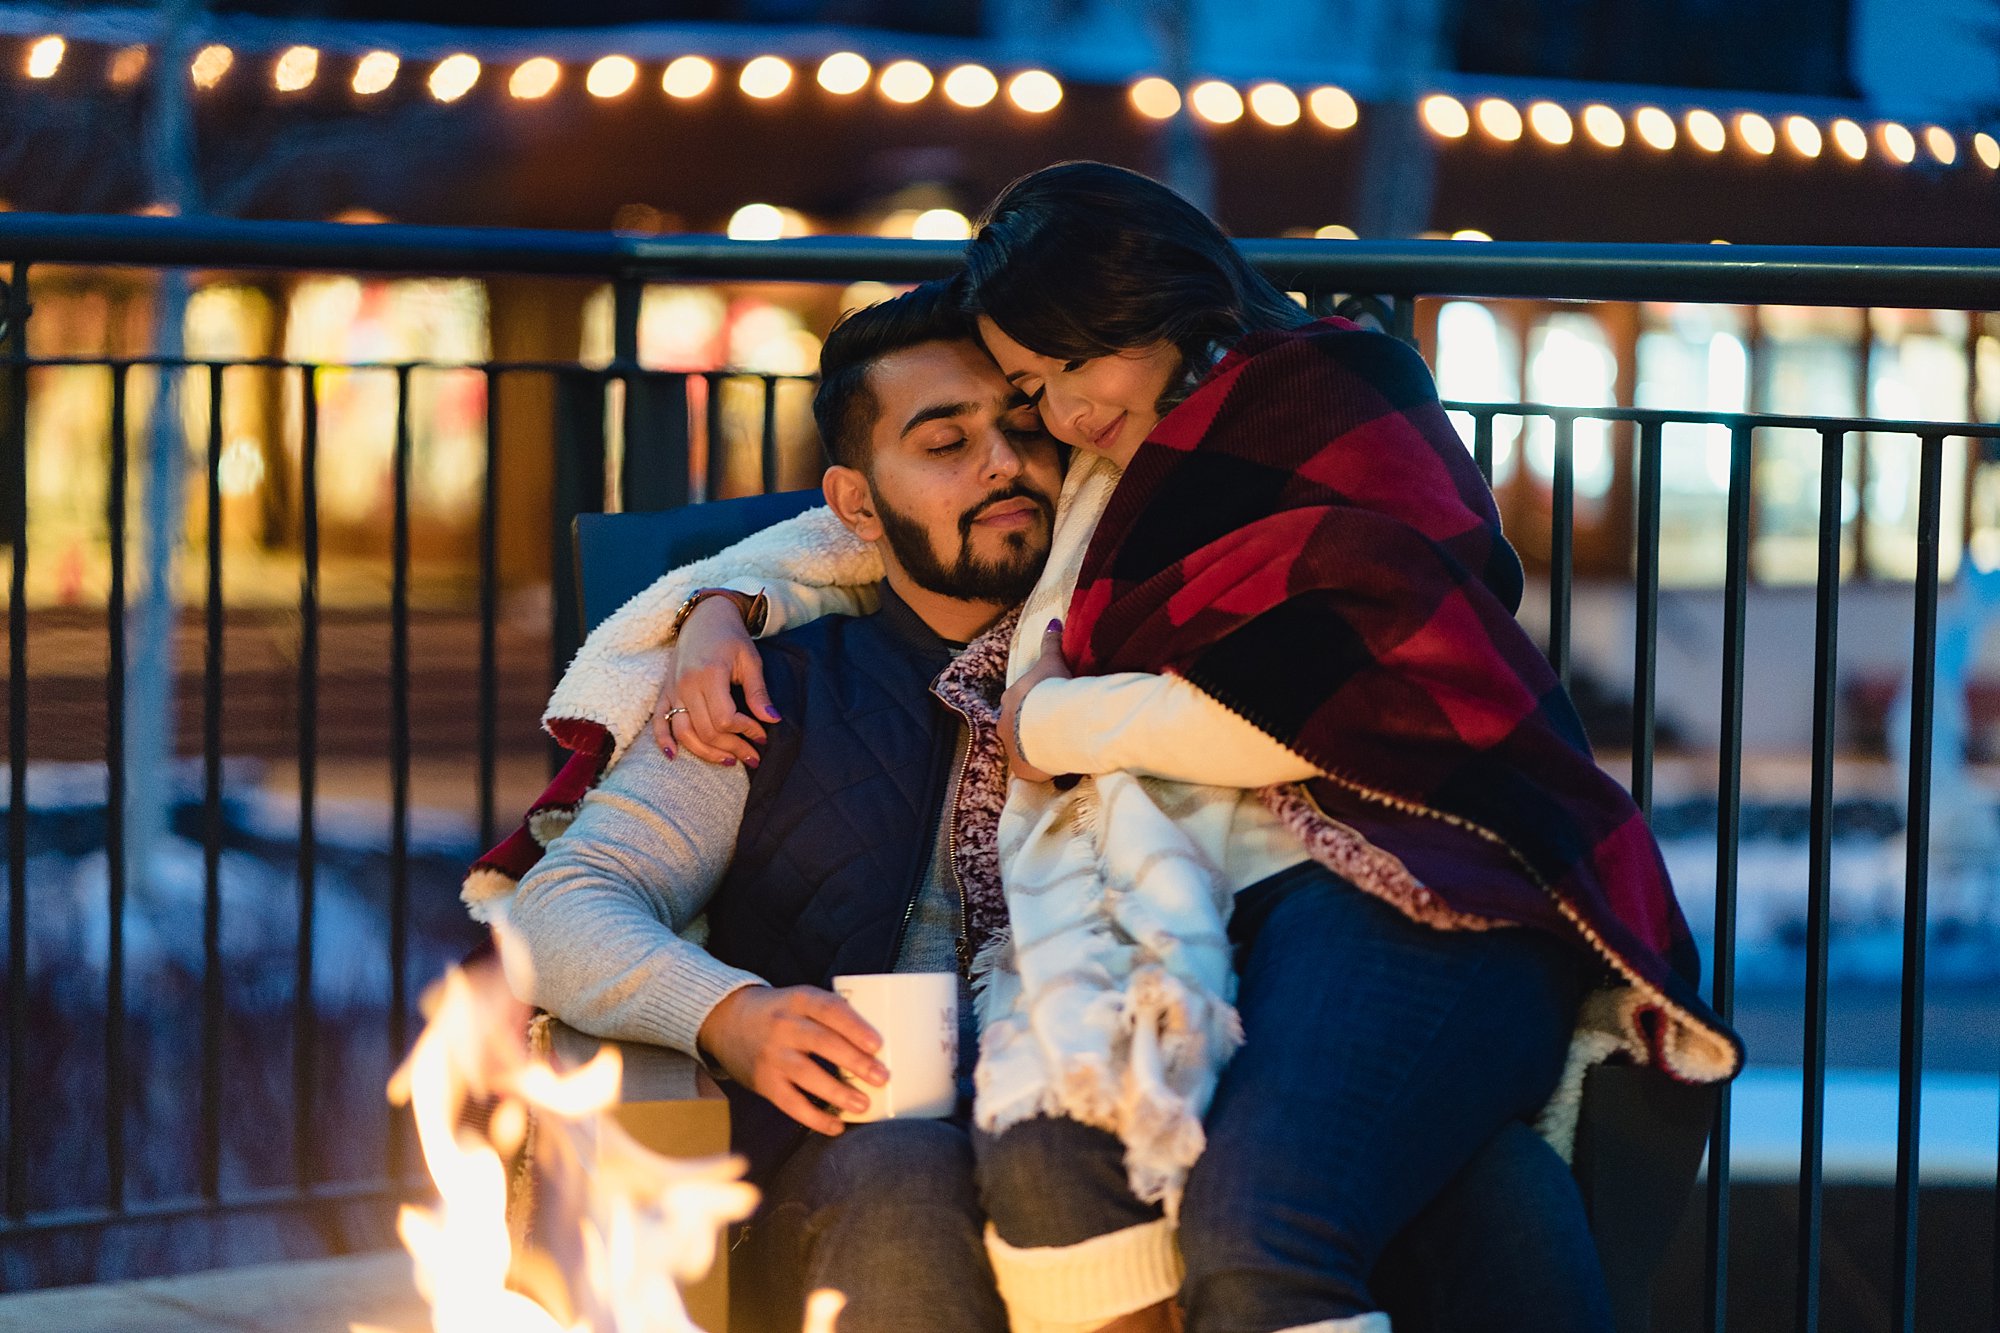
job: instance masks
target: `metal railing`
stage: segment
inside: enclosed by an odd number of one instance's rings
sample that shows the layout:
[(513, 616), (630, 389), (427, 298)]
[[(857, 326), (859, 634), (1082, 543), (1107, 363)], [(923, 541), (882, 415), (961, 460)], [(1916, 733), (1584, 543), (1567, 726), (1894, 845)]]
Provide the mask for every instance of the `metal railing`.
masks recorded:
[[(43, 264), (391, 274), (542, 275), (608, 282), (613, 288), (613, 360), (599, 370), (572, 362), (481, 361), (463, 369), (485, 376), (485, 477), (480, 491), (476, 669), (478, 824), (482, 843), (492, 840), (499, 750), (499, 384), (513, 375), (573, 375), (601, 396), (622, 395), (622, 498), (627, 508), (660, 508), (705, 498), (692, 486), (687, 385), (701, 380), (717, 413), (721, 375), (673, 375), (644, 369), (637, 359), (643, 286), (657, 281), (912, 281), (949, 272), (958, 248), (950, 243), (821, 238), (746, 244), (705, 237), (638, 239), (606, 235), (0, 214), (0, 261), (7, 261), (5, 420), (0, 420), (0, 538), (12, 547), (8, 637), (8, 912), (5, 1208), (0, 1239), (381, 1196), (405, 1191), (410, 1162), (400, 1136), (387, 1131), (380, 1171), (327, 1181), (311, 1150), (323, 1033), (314, 1007), (316, 859), (321, 669), (320, 362), (261, 359), (43, 358), (29, 356), (33, 267)], [(1806, 430), (1821, 438), (1812, 721), (1804, 1111), (1797, 1233), (1797, 1326), (1819, 1325), (1842, 462), (1851, 435), (1905, 433), (1919, 442), (1917, 570), (1912, 592), (1910, 759), (1893, 1248), (1897, 1329), (1914, 1328), (1934, 695), (1944, 442), (2000, 439), (2000, 425), (1520, 404), (1450, 404), (1473, 421), (1469, 449), (1491, 480), (1496, 418), (1546, 421), (1552, 432), (1548, 656), (1565, 679), (1571, 671), (1575, 438), (1579, 420), (1619, 423), (1636, 436), (1632, 793), (1652, 813), (1659, 637), (1662, 437), (1671, 424), (1729, 433), (1713, 980), (1714, 1007), (1731, 1013), (1742, 790), (1752, 460), (1759, 431)], [(40, 1212), (31, 1207), (29, 913), (30, 625), (26, 598), (28, 371), (55, 363), (101, 367), (112, 421), (107, 522), (113, 556), (106, 616), (107, 887), (101, 1203)], [(125, 1103), (131, 1086), (125, 927), (130, 871), (123, 843), (130, 377), (142, 367), (205, 391), (201, 1027), (196, 1190), (166, 1203), (131, 1197)], [(226, 705), (221, 477), (225, 371), (241, 365), (297, 378), (301, 404), (297, 937), (293, 960), (291, 1101), (292, 1160), (285, 1183), (258, 1190), (225, 1189), (223, 863)], [(1314, 308), (1370, 315), (1407, 337), (1417, 296), (2000, 309), (2000, 252), (1252, 241), (1244, 252), (1284, 287), (1305, 292)], [(405, 1051), (411, 1032), (411, 375), (445, 367), (417, 361), (378, 368), (396, 376), (388, 652), (387, 1049)], [(560, 438), (551, 571), (553, 664), (560, 668), (575, 640), (568, 552), (561, 546), (572, 514), (604, 506), (603, 431)], [(1730, 1098), (1722, 1097), (1711, 1140), (1706, 1195), (1707, 1327), (1729, 1322)], [(781, 377), (764, 376), (760, 482), (776, 478), (775, 401)]]

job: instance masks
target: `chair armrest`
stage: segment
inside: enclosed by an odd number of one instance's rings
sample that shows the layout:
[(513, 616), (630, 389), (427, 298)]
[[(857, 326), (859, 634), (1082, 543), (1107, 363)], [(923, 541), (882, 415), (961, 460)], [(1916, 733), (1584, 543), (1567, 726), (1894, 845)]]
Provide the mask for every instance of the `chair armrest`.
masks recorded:
[(724, 1095), (716, 1081), (698, 1061), (684, 1053), (656, 1045), (596, 1038), (551, 1018), (549, 1025), (551, 1064), (560, 1072), (567, 1072), (585, 1064), (607, 1045), (619, 1052), (624, 1066), (619, 1099), (625, 1104), (724, 1100)]

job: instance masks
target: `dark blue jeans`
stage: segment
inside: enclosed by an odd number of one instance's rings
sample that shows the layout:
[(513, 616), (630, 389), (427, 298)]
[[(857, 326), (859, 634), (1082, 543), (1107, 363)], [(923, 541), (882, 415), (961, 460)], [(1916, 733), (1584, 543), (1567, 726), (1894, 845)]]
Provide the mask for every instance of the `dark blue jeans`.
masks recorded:
[(897, 1120), (850, 1126), (836, 1138), (810, 1133), (775, 1173), (747, 1235), (731, 1254), (732, 1333), (798, 1333), (807, 1293), (820, 1287), (837, 1288), (849, 1299), (838, 1321), (841, 1333), (1006, 1333), (1007, 1321), (983, 1244), (984, 1217), (974, 1184), (972, 1151), (966, 1127), (948, 1120)]
[[(1232, 916), (1245, 1044), (1223, 1073), (1207, 1122), (1208, 1147), (1190, 1175), (1180, 1218), (1188, 1328), (1195, 1333), (1264, 1333), (1383, 1309), (1369, 1282), (1394, 1237), (1422, 1219), (1412, 1262), (1447, 1271), (1445, 1285), (1488, 1307), (1478, 1327), (1608, 1330), (1608, 1303), (1574, 1186), (1553, 1153), (1542, 1154), (1512, 1127), (1545, 1104), (1561, 1073), (1584, 978), (1579, 960), (1568, 944), (1526, 929), (1442, 931), (1419, 925), (1315, 864), (1307, 862), (1243, 891)], [(1504, 1254), (1481, 1247), (1505, 1241), (1509, 1227), (1544, 1249), (1536, 1262), (1556, 1273), (1512, 1273)], [(1458, 1282), (1481, 1263), (1509, 1281), (1496, 1291)], [(1492, 1143), (1500, 1148), (1445, 1199), (1446, 1188)]]

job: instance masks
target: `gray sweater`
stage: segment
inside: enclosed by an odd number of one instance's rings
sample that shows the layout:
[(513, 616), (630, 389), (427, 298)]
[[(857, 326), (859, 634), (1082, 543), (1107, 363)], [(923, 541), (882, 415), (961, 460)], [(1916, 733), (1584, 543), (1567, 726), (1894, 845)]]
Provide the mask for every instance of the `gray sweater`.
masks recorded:
[[(684, 753), (669, 761), (649, 736), (641, 736), (586, 797), (575, 821), (522, 881), (505, 918), (525, 949), (533, 975), (512, 977), (520, 998), (595, 1036), (667, 1046), (697, 1056), (696, 1034), (717, 1003), (742, 986), (767, 984), (754, 974), (725, 965), (701, 947), (702, 914), (728, 869), (747, 801), (749, 776), (740, 765), (718, 766)], [(896, 971), (960, 971), (961, 1075), (977, 1051), (969, 989), (957, 962), (960, 892), (948, 860), (945, 819), (896, 964)]]

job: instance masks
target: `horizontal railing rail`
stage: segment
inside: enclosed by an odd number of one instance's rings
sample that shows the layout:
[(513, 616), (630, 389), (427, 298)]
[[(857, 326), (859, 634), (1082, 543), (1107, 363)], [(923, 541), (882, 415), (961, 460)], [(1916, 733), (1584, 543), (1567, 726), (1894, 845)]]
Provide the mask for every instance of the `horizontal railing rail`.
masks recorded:
[[(834, 235), (747, 242), (719, 236), (647, 236), (520, 229), (0, 213), (0, 259), (38, 263), (478, 275), (505, 274), (682, 281), (914, 282), (951, 273), (961, 249), (959, 243)], [(1251, 262), (1291, 288), (1397, 296), (1433, 295), (1590, 301), (1672, 301), (1975, 310), (2000, 309), (2000, 249), (1257, 239), (1237, 243)]]
[[(0, 514), (12, 546), (8, 636), (7, 1150), (0, 1239), (58, 1236), (142, 1221), (266, 1211), (277, 1204), (374, 1197), (402, 1189), (409, 1163), (400, 1137), (385, 1130), (383, 1157), (349, 1183), (321, 1179), (309, 1146), (321, 1089), (323, 1032), (314, 1002), (323, 597), (320, 378), (328, 371), (372, 371), (396, 377), (389, 426), (387, 1049), (399, 1057), (411, 1036), (412, 379), (420, 373), (481, 375), (485, 382), (483, 482), (478, 500), (478, 649), (467, 693), (477, 734), (475, 763), (479, 835), (490, 840), (501, 818), (495, 784), (499, 747), (501, 384), (517, 376), (579, 376), (599, 398), (584, 424), (555, 432), (555, 493), (550, 498), (551, 667), (560, 669), (575, 644), (567, 520), (597, 507), (669, 507), (712, 495), (692, 466), (696, 435), (712, 447), (723, 437), (723, 384), (757, 385), (752, 490), (779, 484), (778, 390), (800, 378), (759, 372), (661, 372), (637, 364), (637, 287), (652, 281), (911, 281), (951, 271), (957, 245), (838, 237), (751, 243), (709, 238), (150, 218), (54, 218), (0, 213), (0, 261), (13, 260), (0, 454), (13, 512)], [(1660, 408), (1450, 401), (1472, 421), (1467, 446), (1490, 482), (1498, 420), (1543, 422), (1551, 440), (1547, 654), (1566, 680), (1571, 672), (1577, 424), (1599, 420), (1623, 427), (1637, 497), (1633, 508), (1632, 792), (1652, 813), (1660, 644), (1662, 460), (1671, 426), (1727, 434), (1712, 998), (1725, 1016), (1733, 1012), (1740, 842), (1743, 831), (1745, 634), (1751, 581), (1752, 463), (1765, 430), (1815, 433), (1820, 439), (1813, 641), (1803, 1118), (1796, 1255), (1799, 1328), (1818, 1325), (1844, 459), (1853, 435), (1905, 435), (1917, 441), (1915, 567), (1894, 1227), (1897, 1328), (1914, 1328), (1932, 744), (1945, 440), (2000, 440), (2000, 424)], [(26, 391), (30, 370), (97, 368), (110, 406), (104, 519), (111, 555), (105, 643), (107, 923), (101, 1203), (33, 1208), (28, 1117), (34, 1089), (29, 1047), (29, 617), (26, 603)], [(224, 1180), (224, 718), (227, 701), (221, 484), (228, 371), (255, 368), (297, 384), (300, 526), (297, 918), (288, 1096), (292, 1159), (287, 1187), (230, 1188)], [(127, 1028), (129, 865), (121, 831), (130, 799), (123, 767), (135, 371), (178, 376), (183, 397), (206, 405), (196, 512), (203, 517), (201, 766), (198, 835), (202, 849), (195, 1197), (139, 1198), (133, 1184), (126, 1107), (134, 1073)], [(289, 357), (29, 356), (22, 321), (31, 321), (32, 265), (591, 277), (615, 283), (613, 358), (607, 367), (555, 360), (333, 362)], [(2000, 309), (2000, 251), (1248, 241), (1241, 247), (1268, 274), (1332, 309), (1341, 297), (1398, 303), (1388, 323), (1407, 329), (1407, 297), (1428, 295)], [(1730, 1102), (1723, 1096), (1711, 1140), (1706, 1194), (1707, 1327), (1727, 1324)], [(609, 493), (606, 426), (616, 388), (623, 484)]]

